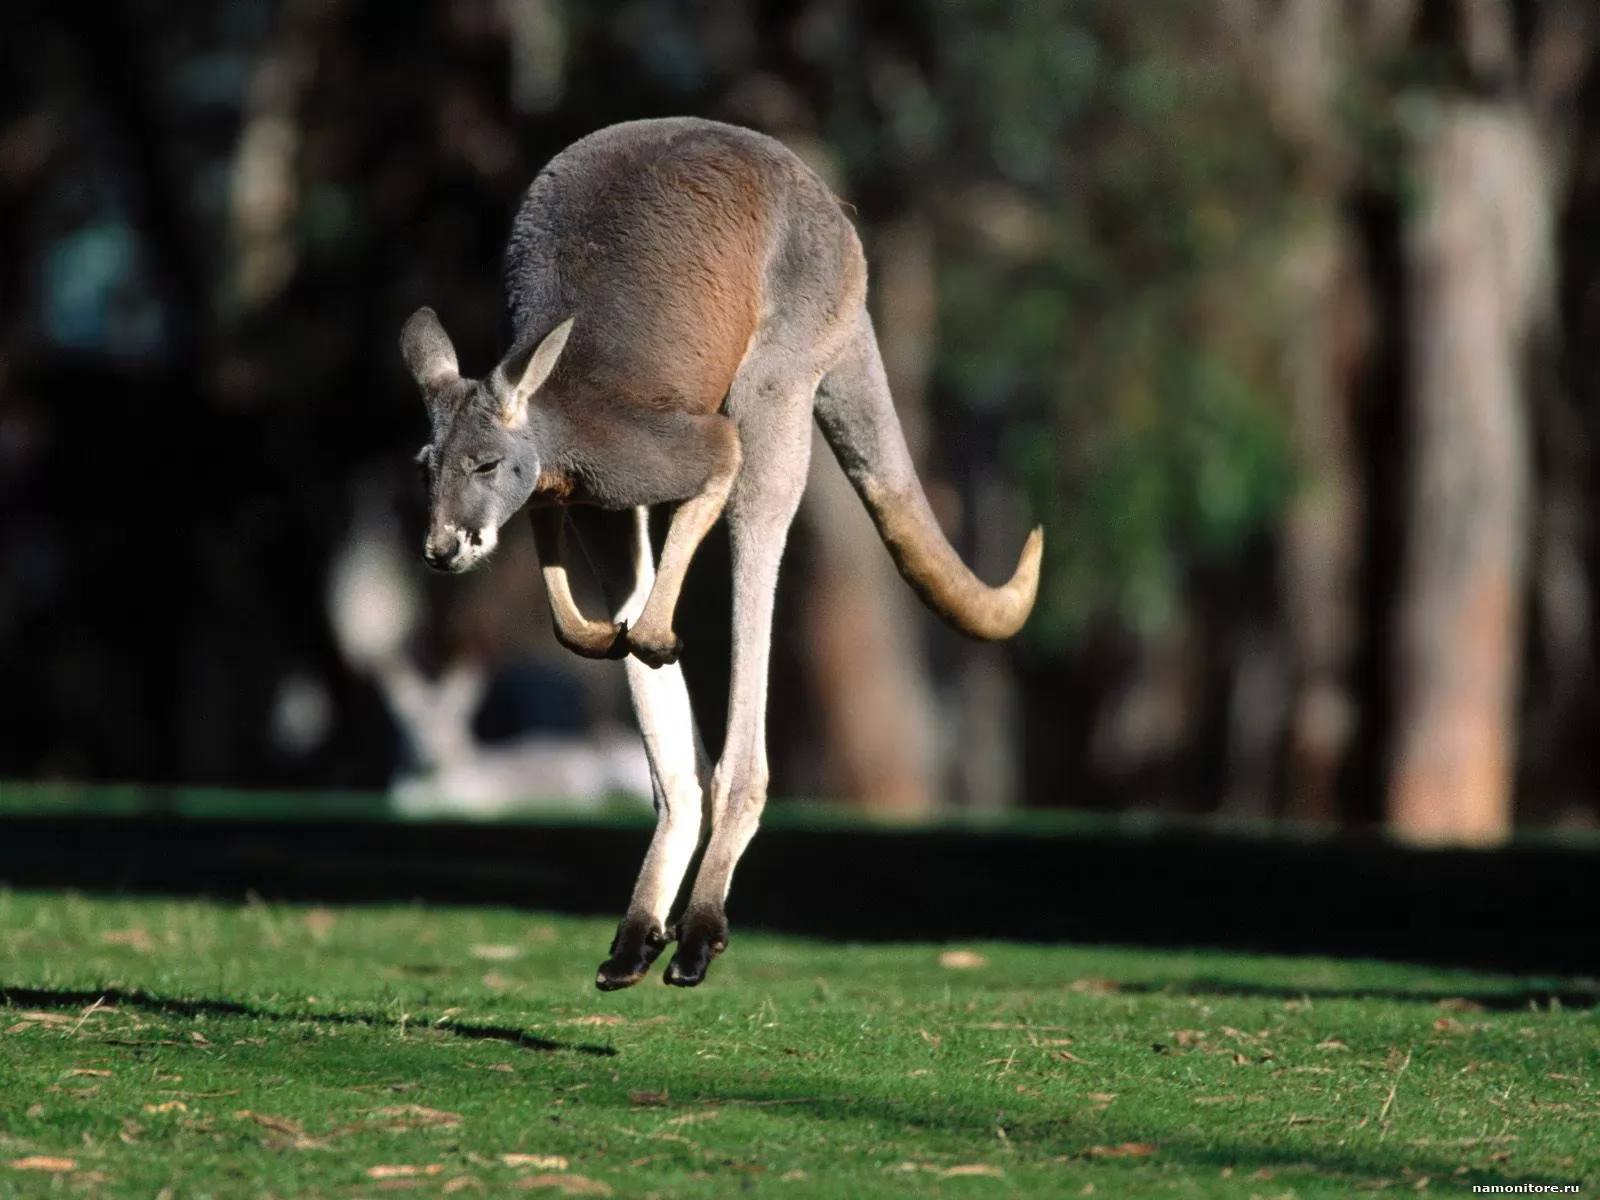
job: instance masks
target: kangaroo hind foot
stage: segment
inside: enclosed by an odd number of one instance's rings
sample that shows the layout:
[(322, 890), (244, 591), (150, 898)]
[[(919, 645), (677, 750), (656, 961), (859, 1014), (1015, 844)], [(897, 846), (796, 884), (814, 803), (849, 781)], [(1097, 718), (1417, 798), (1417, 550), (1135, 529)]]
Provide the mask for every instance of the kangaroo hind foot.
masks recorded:
[(661, 952), (671, 940), (660, 921), (647, 912), (632, 912), (620, 923), (610, 948), (609, 957), (598, 969), (595, 986), (603, 991), (613, 991), (633, 986), (647, 974)]
[(691, 905), (680, 919), (676, 930), (678, 947), (667, 967), (664, 977), (665, 984), (681, 987), (695, 987), (704, 980), (712, 959), (727, 948), (729, 933), (726, 917), (721, 909), (702, 908)]

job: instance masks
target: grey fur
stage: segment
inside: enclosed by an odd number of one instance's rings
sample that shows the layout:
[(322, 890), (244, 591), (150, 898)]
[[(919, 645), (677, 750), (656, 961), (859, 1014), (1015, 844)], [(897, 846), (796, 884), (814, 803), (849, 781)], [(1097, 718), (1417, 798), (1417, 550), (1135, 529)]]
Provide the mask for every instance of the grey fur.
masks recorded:
[[(431, 412), (429, 561), (445, 570), (464, 570), (490, 549), (500, 524), (530, 503), (558, 638), (580, 654), (628, 658), (628, 676), (654, 773), (659, 829), (598, 985), (608, 989), (636, 983), (671, 938), (667, 919), (707, 809), (710, 839), (682, 918), (666, 982), (692, 987), (727, 941), (724, 905), (734, 869), (759, 822), (768, 784), (765, 726), (773, 600), (782, 551), (807, 478), (812, 410), (909, 583), (952, 626), (976, 638), (1009, 637), (1028, 615), (1036, 592), (1041, 534), (1031, 534), (1011, 582), (994, 589), (962, 565), (932, 518), (898, 425), (866, 307), (866, 269), (857, 235), (823, 182), (779, 142), (748, 130), (692, 118), (613, 125), (581, 140), (553, 159), (531, 185), (514, 222), (502, 272), (513, 348), (485, 383), (460, 378), (448, 339), (429, 309), (408, 321), (401, 348)], [(725, 510), (730, 525), (734, 579), (733, 673), (725, 748), (708, 781), (679, 671), (672, 617), (685, 572), (702, 537)], [(566, 527), (571, 522), (611, 596), (610, 620), (591, 620), (576, 609), (566, 577)], [(656, 503), (676, 505), (658, 569), (652, 562), (641, 513)], [(598, 510), (636, 510), (624, 524)]]

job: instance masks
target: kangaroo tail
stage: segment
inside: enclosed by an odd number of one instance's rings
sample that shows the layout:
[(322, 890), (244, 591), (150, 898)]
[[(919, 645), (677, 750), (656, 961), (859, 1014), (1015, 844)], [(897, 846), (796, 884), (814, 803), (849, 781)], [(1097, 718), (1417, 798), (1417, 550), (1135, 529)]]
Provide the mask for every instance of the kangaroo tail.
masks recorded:
[(1043, 541), (1042, 527), (1030, 532), (1011, 580), (995, 588), (985, 584), (963, 563), (938, 526), (919, 481), (896, 414), (870, 318), (863, 309), (855, 335), (841, 359), (820, 382), (814, 412), (824, 436), (870, 514), (899, 571), (927, 606), (958, 632), (977, 639), (996, 640), (1014, 635), (1028, 618), (1036, 598)]

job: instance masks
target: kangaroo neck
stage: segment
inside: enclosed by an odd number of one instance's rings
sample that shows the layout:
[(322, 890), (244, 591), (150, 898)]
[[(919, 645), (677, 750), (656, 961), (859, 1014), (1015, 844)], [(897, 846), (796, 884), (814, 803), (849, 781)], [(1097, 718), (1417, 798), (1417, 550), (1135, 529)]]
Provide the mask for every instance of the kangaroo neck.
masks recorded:
[(527, 448), (524, 452), (525, 460), (531, 461), (535, 476), (528, 503), (536, 508), (587, 502), (587, 492), (570, 456), (571, 439), (565, 435), (566, 417), (552, 405), (539, 403), (537, 398), (529, 406), (526, 425), (519, 432), (519, 439)]

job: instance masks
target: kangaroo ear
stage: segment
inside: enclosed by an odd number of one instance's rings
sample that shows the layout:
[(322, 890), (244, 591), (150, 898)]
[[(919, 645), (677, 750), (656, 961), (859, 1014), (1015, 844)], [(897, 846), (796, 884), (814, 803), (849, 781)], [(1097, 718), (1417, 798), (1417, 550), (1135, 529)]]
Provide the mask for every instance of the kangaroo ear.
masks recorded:
[(501, 420), (508, 425), (520, 425), (526, 420), (528, 404), (532, 396), (546, 381), (553, 371), (570, 335), (575, 318), (569, 317), (548, 334), (531, 351), (524, 349), (513, 353), (496, 368), (494, 386), (502, 401)]
[(459, 376), (457, 355), (435, 312), (429, 307), (421, 307), (406, 321), (400, 336), (400, 351), (409, 371), (425, 393)]

